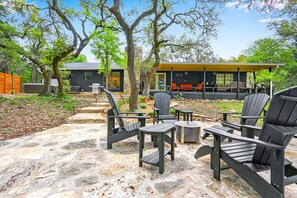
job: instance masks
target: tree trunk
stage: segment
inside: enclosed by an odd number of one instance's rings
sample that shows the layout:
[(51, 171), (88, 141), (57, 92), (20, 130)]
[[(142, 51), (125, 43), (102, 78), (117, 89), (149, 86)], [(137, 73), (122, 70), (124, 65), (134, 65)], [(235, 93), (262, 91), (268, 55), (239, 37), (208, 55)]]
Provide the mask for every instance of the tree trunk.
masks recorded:
[(131, 89), (131, 91), (129, 101), (129, 109), (130, 111), (134, 111), (138, 109), (137, 101), (138, 95), (138, 84), (134, 67), (134, 48), (133, 31), (131, 30), (126, 32), (127, 49), (128, 63), (128, 73)]
[(44, 68), (42, 69), (41, 70), (43, 75), (44, 81), (43, 88), (40, 94), (38, 95), (50, 95), (50, 83), (52, 76), (51, 71), (49, 71)]
[(148, 72), (146, 72), (144, 76), (146, 77), (143, 79), (144, 84), (143, 87), (143, 91), (142, 95), (147, 97), (148, 99), (149, 97), (150, 87), (152, 79), (153, 79), (154, 73)]
[(108, 91), (108, 76), (109, 75), (105, 74), (105, 87)]
[(61, 77), (59, 69), (58, 64), (57, 62), (53, 62), (52, 66), (54, 73), (56, 80), (57, 78), (58, 84), (58, 92), (59, 96), (62, 96), (63, 94), (63, 84), (62, 77)]
[(30, 78), (31, 76), (31, 82), (33, 83), (37, 83), (38, 79), (38, 75), (37, 66), (33, 65), (31, 72)]

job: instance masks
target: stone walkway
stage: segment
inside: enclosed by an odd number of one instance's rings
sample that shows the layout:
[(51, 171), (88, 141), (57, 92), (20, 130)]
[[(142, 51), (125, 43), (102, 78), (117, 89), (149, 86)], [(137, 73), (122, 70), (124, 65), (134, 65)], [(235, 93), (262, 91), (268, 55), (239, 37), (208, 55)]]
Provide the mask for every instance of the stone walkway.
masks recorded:
[[(138, 141), (136, 137), (131, 138), (115, 144), (113, 150), (106, 149), (106, 123), (90, 123), (88, 124), (67, 124), (38, 133), (6, 141), (0, 143), (0, 197), (29, 197), (69, 198), (76, 197), (167, 197), (213, 197), (217, 198), (228, 197), (259, 197), (257, 193), (236, 174), (231, 170), (222, 171), (221, 182), (212, 179), (212, 172), (209, 166), (209, 156), (196, 160), (193, 156), (197, 149), (203, 144), (211, 142), (211, 138), (201, 144), (178, 144), (174, 161), (170, 161), (170, 156), (165, 159), (165, 174), (159, 175), (157, 167), (145, 164), (142, 168), (138, 167)], [(297, 164), (297, 141), (295, 138), (289, 147), (287, 155)], [(297, 197), (297, 185), (291, 185), (286, 188), (286, 197)], [(148, 137), (145, 147), (145, 153), (150, 153), (155, 150)], [(203, 127), (209, 127), (216, 123), (203, 122)]]

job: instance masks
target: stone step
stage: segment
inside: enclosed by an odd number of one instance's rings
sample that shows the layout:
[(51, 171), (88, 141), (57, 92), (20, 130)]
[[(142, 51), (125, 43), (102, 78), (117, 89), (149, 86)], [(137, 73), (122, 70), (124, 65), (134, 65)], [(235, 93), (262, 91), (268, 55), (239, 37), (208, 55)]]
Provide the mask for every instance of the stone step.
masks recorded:
[(88, 107), (82, 108), (77, 110), (77, 113), (102, 113), (103, 111), (106, 107), (107, 106), (94, 106), (92, 107)]
[(72, 124), (79, 124), (96, 123), (105, 123), (107, 122), (107, 118), (102, 116), (102, 114), (100, 113), (79, 113), (77, 114), (72, 116), (67, 119), (67, 123)]
[(98, 103), (93, 103), (90, 105), (95, 106), (104, 107), (108, 107), (111, 105), (107, 102), (96, 102)]

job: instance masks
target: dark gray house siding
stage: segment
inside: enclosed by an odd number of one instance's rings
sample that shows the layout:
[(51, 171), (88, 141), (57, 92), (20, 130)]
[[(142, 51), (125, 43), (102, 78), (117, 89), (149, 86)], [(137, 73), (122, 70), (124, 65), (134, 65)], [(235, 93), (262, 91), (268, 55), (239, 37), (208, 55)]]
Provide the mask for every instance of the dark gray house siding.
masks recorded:
[[(93, 88), (89, 87), (94, 83), (98, 83), (106, 88), (105, 83), (105, 79), (103, 74), (98, 74), (99, 64), (100, 63), (69, 63), (65, 65), (65, 69), (70, 71), (70, 73), (71, 73), (69, 77), (71, 87), (72, 86), (79, 87), (79, 91), (86, 92), (91, 92)], [(119, 72), (120, 74), (120, 84), (119, 89), (108, 89), (111, 91), (123, 92), (124, 90), (124, 69), (123, 69), (118, 66), (114, 64), (112, 64), (111, 68), (111, 72)]]
[[(203, 72), (197, 71), (188, 71), (186, 76), (185, 72), (179, 71), (173, 71), (173, 83), (180, 84), (185, 83), (189, 83), (193, 85), (193, 86), (197, 86), (198, 83), (202, 83), (203, 81)], [(215, 72), (211, 72), (206, 72), (206, 80), (207, 84), (211, 85), (212, 83), (216, 84), (216, 79)], [(156, 71), (159, 73), (166, 73), (166, 86), (170, 86), (170, 78), (171, 72), (169, 71)], [(248, 72), (241, 72), (240, 75), (240, 82), (246, 82), (246, 73)], [(234, 81), (237, 81), (237, 72), (216, 72), (217, 73), (232, 73)]]
[[(98, 72), (94, 70), (71, 70), (70, 79), (71, 86), (80, 86), (80, 91), (90, 92), (91, 90), (90, 84), (91, 85), (94, 83), (98, 83), (101, 85), (103, 85), (103, 74), (98, 74)], [(85, 79), (85, 72), (91, 72), (92, 74), (92, 75), (91, 79)]]

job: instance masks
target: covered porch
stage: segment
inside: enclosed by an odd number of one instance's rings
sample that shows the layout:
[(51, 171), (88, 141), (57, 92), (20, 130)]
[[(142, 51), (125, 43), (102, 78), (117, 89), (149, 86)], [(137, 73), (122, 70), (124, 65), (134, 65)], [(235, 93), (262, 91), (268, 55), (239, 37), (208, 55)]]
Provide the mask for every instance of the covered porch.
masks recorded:
[(255, 84), (256, 78), (256, 71), (265, 70), (271, 71), (279, 66), (284, 64), (264, 63), (161, 63), (151, 84), (151, 94), (162, 91), (166, 92), (173, 96), (182, 93), (184, 98), (203, 99), (242, 99), (247, 95), (252, 93), (264, 92), (272, 96), (273, 89), (271, 80), (269, 86), (264, 86), (262, 85), (258, 86)]

